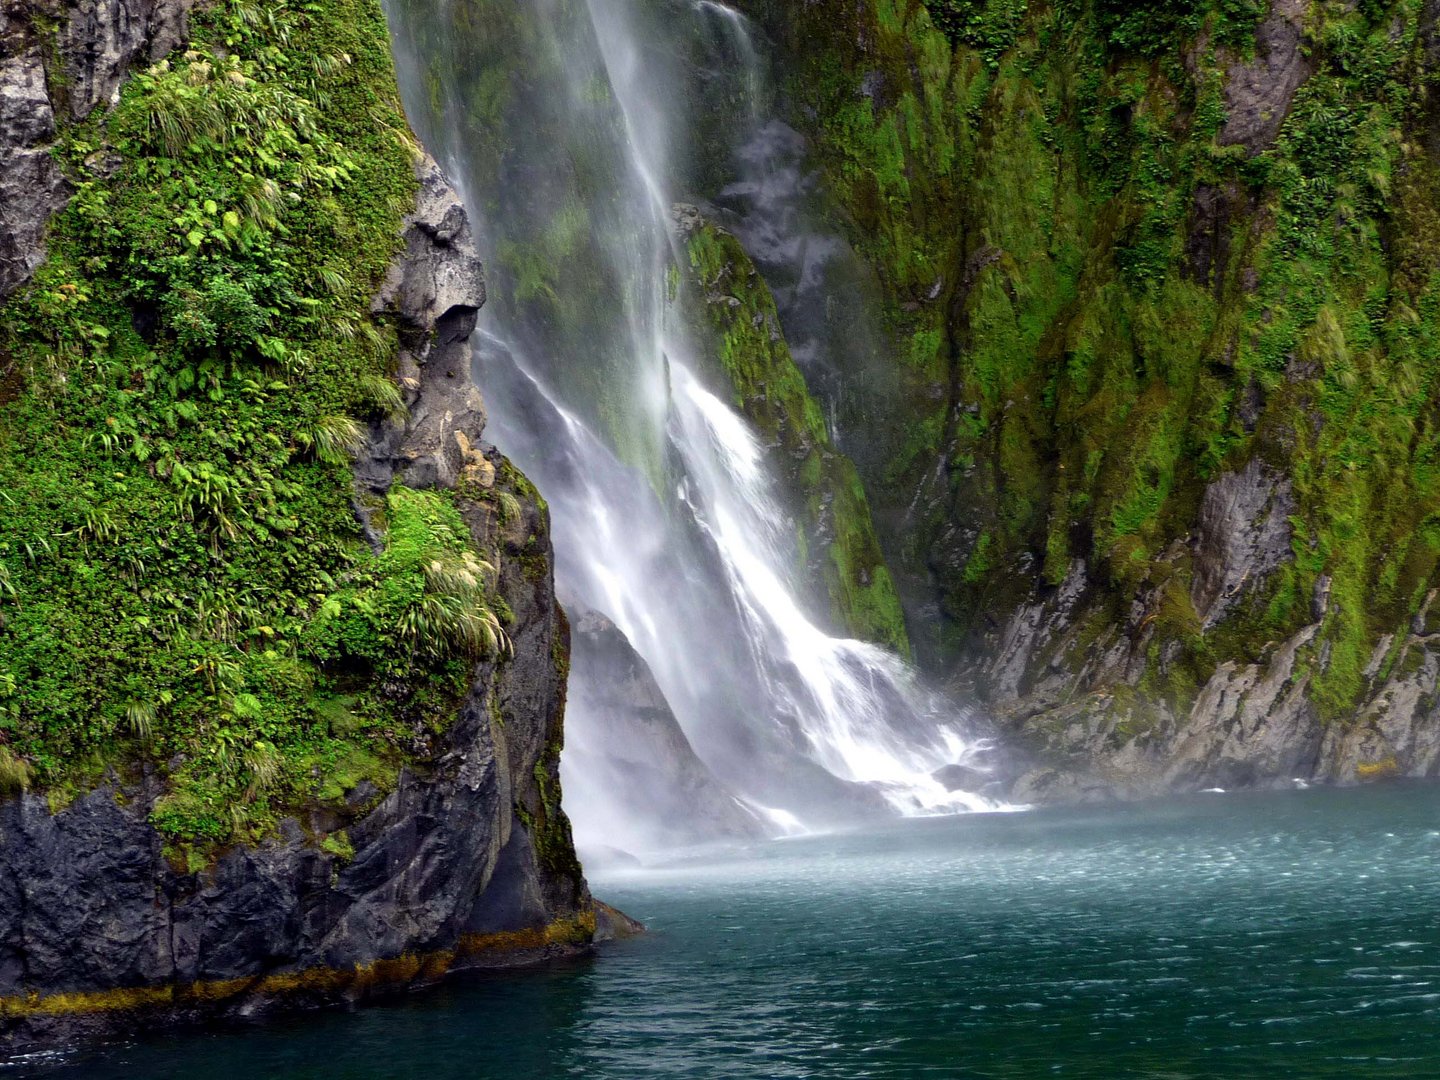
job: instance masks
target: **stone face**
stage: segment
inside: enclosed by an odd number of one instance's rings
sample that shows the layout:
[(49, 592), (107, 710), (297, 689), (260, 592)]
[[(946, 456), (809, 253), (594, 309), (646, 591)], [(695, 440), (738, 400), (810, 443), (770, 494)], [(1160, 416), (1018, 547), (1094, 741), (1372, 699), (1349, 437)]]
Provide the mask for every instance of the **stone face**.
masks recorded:
[(1242, 593), (1259, 589), (1274, 571), (1291, 558), (1291, 528), (1288, 519), (1297, 509), (1289, 481), (1257, 458), (1250, 461), (1240, 473), (1225, 473), (1207, 487), (1201, 507), (1195, 541), (1195, 573), (1191, 599), (1206, 629), (1214, 625), (1231, 610)]
[(1013, 738), (1032, 750), (1041, 763), (1020, 776), (1010, 794), (1015, 801), (1073, 801), (1096, 798), (1139, 797), (1209, 788), (1289, 786), (1297, 782), (1352, 784), (1402, 777), (1429, 778), (1440, 776), (1440, 656), (1436, 638), (1414, 633), (1397, 647), (1387, 677), (1381, 673), (1394, 636), (1383, 638), (1367, 674), (1370, 683), (1354, 719), (1324, 723), (1308, 695), (1310, 676), (1299, 660), (1314, 646), (1320, 625), (1307, 626), (1253, 664), (1222, 663), (1185, 713), (1177, 715), (1162, 703), (1122, 701), (1110, 693), (1081, 693), (1069, 679), (1070, 701), (1031, 694), (1015, 705), (1005, 722)]
[(486, 298), (483, 269), (462, 202), (437, 165), (428, 155), (416, 166), (421, 188), (415, 211), (405, 220), (405, 254), (394, 264), (376, 300), (375, 310), (392, 312), (400, 325), (402, 346), (398, 370), (409, 416), (403, 426), (382, 425), (373, 432), (370, 456), (356, 468), (361, 483), (382, 492), (396, 476), (411, 487), (454, 486), (468, 469), (482, 480), (487, 468), (477, 449), (481, 444), (485, 420), (483, 401), (471, 378), (471, 349), (469, 339)]
[(55, 117), (46, 88), (42, 54), (37, 46), (0, 60), (0, 299), (28, 280), (44, 259), (43, 238), (50, 217), (65, 204), (68, 189), (48, 147), (55, 134)]
[(63, 62), (65, 91), (71, 115), (78, 120), (87, 117), (96, 107), (114, 104), (127, 73), (138, 63), (158, 60), (186, 38), (188, 15), (196, 0), (46, 0), (35, 5), (62, 23), (58, 38), (59, 52)]
[(1222, 145), (1236, 144), (1244, 146), (1253, 156), (1273, 143), (1288, 113), (1296, 92), (1313, 71), (1313, 61), (1306, 55), (1302, 31), (1304, 19), (1309, 7), (1307, 0), (1272, 0), (1269, 13), (1256, 30), (1255, 59), (1247, 64), (1237, 64), (1231, 68), (1225, 87), (1227, 119), (1218, 138)]
[(696, 755), (644, 659), (610, 620), (595, 612), (583, 612), (575, 621), (568, 726), (569, 760), (579, 762), (587, 784), (604, 784), (608, 803), (619, 803), (630, 822), (656, 822), (655, 844), (672, 846), (729, 838), (757, 838), (765, 834), (760, 821), (734, 797)]
[[(397, 479), (411, 486), (497, 489), (514, 497), (519, 518), (502, 525), (490, 505), (456, 497), (475, 544), (501, 567), (497, 590), (511, 613), (511, 656), (478, 665), (453, 722), (388, 794), (360, 789), (351, 795), (356, 814), (316, 808), (283, 823), (278, 835), (254, 847), (228, 849), (198, 873), (177, 864), (148, 819), (165, 788), (155, 775), (111, 775), (106, 783), (53, 815), (44, 797), (29, 795), (0, 804), (0, 1039), (10, 1048), (194, 1017), (255, 1012), (298, 997), (305, 1005), (357, 998), (374, 989), (432, 981), (448, 970), (578, 951), (592, 939), (597, 919), (557, 799), (569, 631), (554, 595), (548, 515), (494, 449), (484, 445), (484, 404), (470, 378), (470, 336), (486, 290), (464, 206), (433, 160), (419, 162), (420, 199), (405, 225), (405, 250), (375, 304), (401, 327), (406, 419), (378, 425), (356, 469), (360, 489), (382, 494)], [(63, 183), (46, 147), (56, 128), (39, 49), (28, 46), (0, 63), (0, 294), (23, 283), (43, 257), (40, 242), (47, 219), (64, 201)], [(183, 35), (188, 2), (104, 1), (71, 3), (60, 37), (70, 112), (77, 118), (112, 99), (133, 62), (165, 52)], [(327, 852), (319, 842), (343, 827), (354, 857)], [(25, 42), (8, 8), (0, 40)], [(67, 1005), (46, 1005), (57, 994), (80, 995)], [(613, 933), (629, 926), (619, 915), (607, 919)]]
[[(43, 797), (28, 795), (0, 806), (0, 1030), (12, 1046), (139, 1023), (147, 1017), (107, 1013), (13, 1016), (6, 1007), (19, 996), (217, 983), (327, 970), (343, 972), (407, 954), (454, 953), (449, 968), (515, 959), (516, 950), (465, 955), (466, 936), (529, 931), (569, 920), (584, 931), (593, 915), (582, 879), (542, 871), (531, 838), (511, 807), (535, 801), (533, 777), (543, 747), (558, 736), (565, 686), (550, 654), (564, 630), (548, 581), (530, 582), (514, 558), (503, 573), (500, 590), (516, 613), (514, 660), (477, 667), (471, 693), (426, 768), (403, 772), (396, 789), (346, 830), (355, 852), (349, 861), (321, 849), (315, 839), (338, 827), (334, 815), (321, 811), (285, 824), (281, 836), (256, 848), (233, 849), (199, 874), (173, 867), (147, 817), (163, 790), (153, 777), (106, 785), (52, 816)], [(178, 1004), (147, 1018), (156, 1021), (194, 1013), (249, 1012), (270, 1006), (272, 996), (240, 990), (212, 1007)], [(530, 507), (531, 527), (540, 530), (529, 556), (549, 557), (542, 514)], [(362, 994), (358, 986), (333, 988), (312, 1001)], [(582, 939), (530, 949), (535, 955), (575, 948)]]

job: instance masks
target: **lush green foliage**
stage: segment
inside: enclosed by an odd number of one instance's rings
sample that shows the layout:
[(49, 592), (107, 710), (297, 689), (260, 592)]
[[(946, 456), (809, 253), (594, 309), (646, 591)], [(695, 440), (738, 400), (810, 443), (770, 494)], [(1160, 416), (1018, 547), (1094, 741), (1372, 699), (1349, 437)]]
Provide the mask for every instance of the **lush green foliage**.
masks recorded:
[[(1381, 634), (1404, 627), (1432, 587), (1440, 544), (1440, 493), (1433, 474), (1438, 316), (1433, 261), (1419, 254), (1438, 237), (1420, 3), (1310, 4), (1302, 43), (1309, 74), (1276, 141), (1255, 154), (1224, 142), (1226, 71), (1254, 57), (1253, 32), (1269, 5), (1243, 0), (1126, 4), (1104, 0), (872, 0), (844, 19), (826, 21), (802, 6), (759, 5), (807, 47), (792, 90), (818, 125), (818, 144), (859, 246), (876, 268), (891, 299), (891, 322), (915, 425), (891, 450), (889, 475), (872, 478), (872, 499), (919, 497), (929, 521), (903, 538), (901, 567), (911, 582), (934, 574), (950, 623), (942, 653), (971, 645), (1031, 593), (1037, 573), (1055, 585), (1083, 558), (1107, 588), (1091, 598), (1095, 625), (1126, 625), (1133, 600), (1143, 601), (1153, 666), (1143, 689), (1183, 701), (1221, 658), (1247, 658), (1309, 621), (1317, 582), (1330, 579), (1330, 612), (1303, 664), (1315, 698), (1332, 716), (1343, 713), (1363, 687), (1362, 672)], [(1189, 535), (1206, 482), (1260, 454), (1292, 480), (1296, 496), (1294, 559), (1230, 624), (1203, 636), (1190, 599)]]
[(384, 18), (373, 0), (317, 4), (222, 0), (197, 17), (192, 47), (132, 77), (113, 111), (62, 131), (61, 154), (76, 196), (52, 227), (49, 261), (0, 319), (0, 663), (0, 784), (39, 783), (60, 794), (106, 767), (145, 755), (171, 773), (174, 789), (154, 815), (157, 826), (176, 837), (216, 841), (266, 828), (280, 808), (310, 798), (338, 800), (361, 779), (392, 783), (397, 757), (464, 686), (470, 657), (504, 647), (504, 635), (484, 599), (491, 570), (465, 547), (465, 528), (445, 495), (394, 490), (380, 519), (389, 521), (388, 545), (377, 555), (363, 539), (352, 506), (351, 457), (364, 441), (364, 421), (395, 411), (400, 397), (389, 375), (395, 334), (369, 314), (370, 300), (398, 248), (401, 218), (414, 203), (413, 146), (396, 98)]

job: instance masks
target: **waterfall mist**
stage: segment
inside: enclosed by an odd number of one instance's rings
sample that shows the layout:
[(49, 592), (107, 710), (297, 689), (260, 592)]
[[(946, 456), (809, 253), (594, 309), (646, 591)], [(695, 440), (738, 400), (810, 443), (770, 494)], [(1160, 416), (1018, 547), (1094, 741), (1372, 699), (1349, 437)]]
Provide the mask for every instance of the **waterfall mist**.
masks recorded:
[[(742, 15), (712, 0), (526, 0), (395, 0), (389, 5), (407, 108), (417, 131), (449, 171), (472, 210), (493, 283), (476, 342), (477, 371), (490, 415), (489, 437), (536, 483), (554, 515), (559, 591), (570, 613), (597, 612), (621, 631), (636, 653), (634, 684), (656, 687), (700, 762), (686, 766), (731, 795), (732, 820), (686, 790), (662, 791), (666, 769), (635, 767), (587, 665), (574, 670), (564, 763), (565, 798), (581, 846), (642, 850), (736, 831), (736, 819), (767, 833), (831, 825), (878, 813), (940, 813), (993, 808), (992, 802), (937, 781), (935, 770), (968, 760), (977, 749), (962, 711), (922, 686), (900, 657), (826, 631), (823, 606), (797, 570), (795, 528), (776, 481), (772, 451), (728, 403), (727, 388), (686, 334), (674, 281), (686, 255), (671, 232), (671, 207), (678, 200), (703, 201), (725, 215), (768, 274), (783, 282), (800, 340), (796, 357), (831, 414), (832, 432), (848, 450), (844, 397), (847, 380), (868, 378), (861, 316), (826, 321), (826, 292), (847, 287), (836, 239), (802, 232), (803, 142), (771, 118), (761, 51)], [(851, 342), (848, 359), (826, 343)]]

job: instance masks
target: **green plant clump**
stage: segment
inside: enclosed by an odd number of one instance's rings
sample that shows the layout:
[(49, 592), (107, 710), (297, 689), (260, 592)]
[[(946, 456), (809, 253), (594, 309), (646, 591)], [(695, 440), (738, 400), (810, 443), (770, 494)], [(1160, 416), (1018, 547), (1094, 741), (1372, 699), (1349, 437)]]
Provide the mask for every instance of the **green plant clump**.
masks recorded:
[[(906, 591), (940, 604), (947, 620), (927, 659), (946, 664), (994, 649), (996, 628), (1083, 562), (1092, 585), (1075, 625), (1097, 613), (1148, 644), (1144, 686), (1182, 706), (1221, 660), (1248, 661), (1311, 621), (1316, 591), (1328, 581), (1328, 607), (1296, 674), (1326, 717), (1346, 716), (1366, 687), (1365, 669), (1382, 634), (1405, 629), (1435, 584), (1440, 549), (1436, 378), (1440, 376), (1440, 284), (1430, 252), (1440, 236), (1424, 9), (1416, 0), (1278, 7), (1249, 0), (1126, 4), (1104, 0), (870, 0), (829, 19), (814, 7), (754, 1), (750, 6), (797, 49), (790, 85), (798, 117), (809, 125), (852, 238), (883, 283), (908, 429), (889, 437), (884, 472), (865, 476), (879, 520), (906, 520), (905, 536), (884, 536)], [(1252, 582), (1227, 622), (1205, 631), (1190, 602), (1192, 538), (1206, 485), (1258, 458), (1294, 493), (1291, 559), (1263, 582)], [(1239, 65), (1270, 63), (1280, 45), (1256, 49), (1257, 26), (1287, 13), (1298, 20), (1300, 90), (1257, 111), (1279, 130), (1236, 128), (1228, 94)]]
[(219, 842), (257, 836), (287, 807), (313, 799), (338, 800), (361, 779), (392, 785), (405, 746), (443, 720), (475, 657), (503, 651), (506, 639), (487, 601), (494, 569), (467, 547), (465, 529), (448, 494), (397, 489), (388, 496), (386, 545), (373, 552), (352, 511), (351, 457), (364, 445), (366, 424), (395, 410), (395, 332), (369, 311), (415, 198), (414, 147), (397, 98), (384, 18), (376, 1), (222, 0), (196, 12), (190, 47), (131, 77), (114, 109), (62, 129), (58, 152), (75, 193), (48, 236), (49, 261), (0, 314), (0, 624), (0, 785), (60, 788), (77, 775), (147, 757), (169, 775), (171, 790), (153, 813), (155, 826), (178, 841)]

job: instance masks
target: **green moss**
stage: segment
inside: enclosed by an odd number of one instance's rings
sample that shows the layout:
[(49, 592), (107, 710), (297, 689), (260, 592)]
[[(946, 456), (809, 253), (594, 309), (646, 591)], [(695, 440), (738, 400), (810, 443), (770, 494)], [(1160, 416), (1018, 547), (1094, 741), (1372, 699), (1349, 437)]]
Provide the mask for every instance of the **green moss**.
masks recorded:
[[(0, 491), (0, 742), (39, 787), (64, 792), (86, 781), (87, 762), (149, 757), (171, 786), (152, 818), (164, 835), (204, 844), (258, 836), (288, 808), (315, 799), (339, 802), (362, 779), (389, 786), (417, 731), (439, 729), (465, 685), (472, 656), (505, 647), (487, 602), (491, 579), (448, 495), (397, 490), (369, 515), (388, 543), (373, 553), (353, 515), (350, 460), (368, 422), (393, 407), (394, 331), (369, 311), (415, 197), (414, 148), (397, 99), (384, 19), (375, 0), (265, 6), (226, 0), (196, 13), (190, 50), (132, 76), (114, 109), (62, 129), (58, 153), (76, 193), (49, 233), (50, 260), (0, 315)], [(117, 155), (114, 171), (93, 172), (103, 146)]]
[[(1083, 558), (1103, 587), (1086, 602), (1119, 620), (1137, 594), (1156, 597), (1154, 662), (1179, 641), (1183, 658), (1146, 685), (1180, 703), (1196, 675), (1224, 657), (1247, 658), (1308, 622), (1316, 581), (1329, 577), (1331, 605), (1309, 658), (1312, 694), (1327, 716), (1343, 715), (1364, 688), (1363, 672), (1379, 634), (1402, 628), (1435, 583), (1437, 502), (1434, 400), (1440, 351), (1432, 248), (1440, 239), (1435, 163), (1421, 147), (1428, 129), (1420, 6), (1410, 1), (1313, 8), (1305, 26), (1313, 75), (1302, 87), (1274, 145), (1257, 154), (1221, 144), (1227, 64), (1251, 57), (1262, 2), (1029, 4), (990, 0), (866, 3), (845, 14), (757, 1), (753, 6), (794, 50), (790, 86), (856, 245), (875, 267), (886, 294), (894, 360), (911, 425), (891, 434), (869, 488), (880, 519), (907, 522), (896, 567), (911, 593), (938, 601), (958, 632), (939, 631), (939, 661), (988, 647), (985, 634), (1033, 591), (1035, 569), (1053, 587)], [(1173, 560), (1175, 545), (1191, 535), (1206, 483), (1258, 455), (1289, 478), (1296, 494), (1295, 557), (1221, 627), (1199, 635)]]
[(348, 863), (354, 860), (355, 849), (348, 833), (344, 829), (325, 837), (321, 842), (320, 846), (322, 850), (335, 857), (342, 863)]
[(853, 463), (833, 449), (821, 408), (811, 395), (783, 337), (773, 296), (735, 236), (705, 222), (688, 235), (689, 287), (679, 298), (707, 355), (713, 358), (737, 408), (754, 423), (765, 442), (784, 450), (778, 461), (793, 463), (787, 471), (794, 503), (805, 509), (798, 561), (824, 591), (833, 620), (843, 632), (909, 653), (909, 642), (896, 588), (874, 532), (867, 494)]

